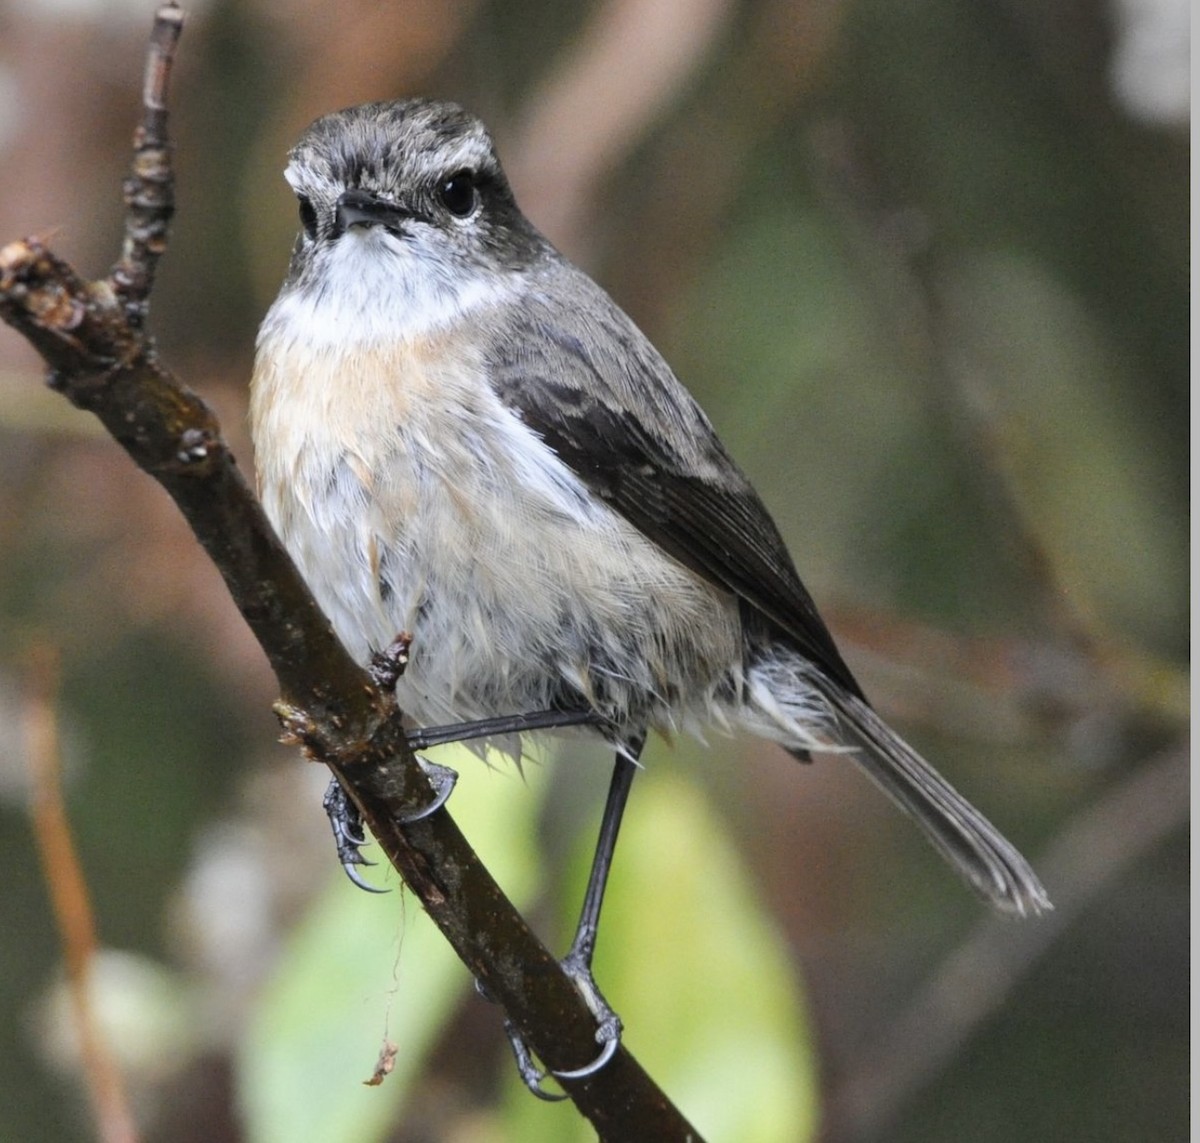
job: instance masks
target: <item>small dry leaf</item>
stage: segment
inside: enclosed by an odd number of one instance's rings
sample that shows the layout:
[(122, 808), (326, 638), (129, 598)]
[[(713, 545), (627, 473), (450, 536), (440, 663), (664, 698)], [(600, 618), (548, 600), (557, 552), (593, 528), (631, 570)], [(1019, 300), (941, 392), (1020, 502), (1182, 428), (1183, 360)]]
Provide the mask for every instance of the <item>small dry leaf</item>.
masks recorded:
[(393, 1069), (398, 1051), (397, 1045), (390, 1041), (385, 1039), (380, 1051), (374, 1070), (370, 1078), (362, 1082), (366, 1086), (379, 1086)]

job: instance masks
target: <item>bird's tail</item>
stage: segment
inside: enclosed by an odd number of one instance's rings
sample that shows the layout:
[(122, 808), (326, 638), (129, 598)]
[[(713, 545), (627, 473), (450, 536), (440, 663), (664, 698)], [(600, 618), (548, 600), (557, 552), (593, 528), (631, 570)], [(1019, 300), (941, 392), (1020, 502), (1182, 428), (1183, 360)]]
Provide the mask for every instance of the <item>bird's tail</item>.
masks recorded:
[(1053, 907), (1046, 892), (1028, 863), (997, 829), (891, 729), (865, 702), (833, 683), (820, 688), (837, 713), (841, 726), (862, 749), (853, 750), (852, 757), (883, 792), (916, 821), (930, 841), (978, 894), (1000, 911), (1017, 915), (1037, 914)]

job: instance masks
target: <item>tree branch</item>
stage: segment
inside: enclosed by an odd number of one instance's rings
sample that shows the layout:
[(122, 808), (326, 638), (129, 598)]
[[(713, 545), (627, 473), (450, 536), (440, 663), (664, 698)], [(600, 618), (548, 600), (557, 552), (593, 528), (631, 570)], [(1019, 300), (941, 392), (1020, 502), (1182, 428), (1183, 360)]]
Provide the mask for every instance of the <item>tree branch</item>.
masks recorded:
[[(75, 404), (94, 413), (137, 464), (163, 485), (220, 571), (235, 602), (266, 654), (281, 686), (284, 733), (332, 771), (362, 812), (381, 848), (469, 969), (549, 1068), (576, 1069), (596, 1055), (595, 1022), (581, 995), (495, 883), (444, 810), (412, 825), (400, 825), (408, 812), (433, 800), (433, 789), (408, 748), (394, 699), (379, 690), (339, 643), (269, 524), (225, 443), (212, 411), (160, 365), (152, 340), (143, 331), (157, 259), (163, 254), (173, 201), (165, 90), (182, 21), (181, 9), (171, 3), (158, 10), (149, 48), (142, 123), (136, 132), (133, 171), (124, 188), (128, 211), (123, 251), (109, 278), (89, 283), (35, 238), (0, 248), (0, 317), (29, 340), (47, 362), (49, 384)], [(700, 1140), (698, 1134), (623, 1047), (607, 1067), (587, 1079), (563, 1084), (571, 1098), (605, 1140)]]

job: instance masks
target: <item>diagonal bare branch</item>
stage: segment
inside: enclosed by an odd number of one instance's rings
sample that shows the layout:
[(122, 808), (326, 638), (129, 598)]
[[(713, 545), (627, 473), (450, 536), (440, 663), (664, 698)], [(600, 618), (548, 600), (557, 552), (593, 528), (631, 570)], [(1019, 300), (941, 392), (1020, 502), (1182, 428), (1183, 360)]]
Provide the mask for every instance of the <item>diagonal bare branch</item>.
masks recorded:
[[(272, 665), (284, 699), (284, 733), (330, 769), (361, 810), (382, 849), (470, 970), (548, 1068), (567, 1071), (595, 1057), (595, 1022), (581, 995), (495, 883), (444, 810), (406, 827), (398, 824), (412, 807), (430, 804), (434, 791), (409, 750), (394, 700), (380, 691), (340, 645), (269, 524), (226, 444), (212, 411), (162, 367), (142, 327), (157, 261), (164, 251), (173, 191), (166, 123), (166, 84), (181, 25), (180, 8), (170, 3), (158, 11), (148, 56), (145, 116), (135, 138), (134, 174), (127, 184), (128, 214), (123, 252), (109, 279), (87, 282), (36, 238), (15, 242), (0, 249), (0, 317), (28, 339), (47, 362), (50, 384), (75, 404), (94, 413), (135, 462), (168, 490), (217, 568)], [(564, 1083), (569, 1096), (605, 1140), (700, 1140), (699, 1135), (623, 1046), (608, 1066), (589, 1078)]]

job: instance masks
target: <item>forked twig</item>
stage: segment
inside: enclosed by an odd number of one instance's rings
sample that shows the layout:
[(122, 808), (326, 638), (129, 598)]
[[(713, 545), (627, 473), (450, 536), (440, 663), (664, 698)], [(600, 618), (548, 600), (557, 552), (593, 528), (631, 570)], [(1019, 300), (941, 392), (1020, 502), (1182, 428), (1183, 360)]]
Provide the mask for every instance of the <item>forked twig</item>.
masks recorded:
[[(0, 248), (0, 317), (28, 339), (48, 362), (50, 383), (76, 404), (95, 413), (134, 460), (168, 490), (225, 579), (227, 587), (265, 652), (281, 686), (287, 733), (330, 769), (361, 811), (382, 849), (471, 972), (549, 1069), (565, 1072), (594, 1057), (596, 1024), (581, 994), (510, 903), (444, 810), (407, 826), (399, 824), (435, 796), (407, 743), (394, 701), (349, 657), (313, 600), (229, 452), (212, 411), (161, 367), (143, 326), (156, 263), (163, 252), (171, 206), (170, 146), (166, 135), (166, 85), (182, 21), (179, 7), (170, 3), (157, 12), (148, 65), (144, 117), (135, 142), (134, 174), (125, 187), (129, 211), (122, 254), (109, 279), (87, 283), (38, 240), (28, 239)], [(585, 1079), (563, 1081), (569, 1096), (605, 1140), (701, 1141), (699, 1135), (622, 1045), (606, 1068)]]

